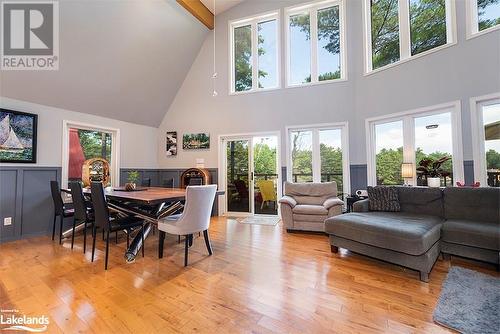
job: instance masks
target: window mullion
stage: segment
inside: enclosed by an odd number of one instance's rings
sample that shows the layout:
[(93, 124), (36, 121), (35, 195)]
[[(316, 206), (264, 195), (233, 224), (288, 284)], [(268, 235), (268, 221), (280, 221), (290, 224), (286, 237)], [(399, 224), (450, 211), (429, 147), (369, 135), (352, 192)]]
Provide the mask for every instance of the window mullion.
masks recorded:
[(313, 149), (312, 166), (313, 178), (313, 182), (321, 182), (321, 160), (320, 151), (319, 134), (319, 130), (317, 129), (312, 129), (312, 140), (313, 146), (312, 144)]
[(252, 90), (254, 90), (258, 89), (259, 85), (258, 84), (258, 71), (259, 73), (258, 66), (258, 40), (257, 21), (253, 21), (251, 25), (252, 34), (251, 38), (252, 60)]
[[(414, 117), (408, 116), (403, 119), (403, 162), (408, 163), (412, 163), (416, 170), (415, 157), (415, 136)], [(413, 178), (410, 183), (412, 185), (416, 185), (416, 173), (414, 173)]]
[(311, 82), (318, 82), (318, 59), (317, 55), (318, 45), (318, 31), (317, 16), (317, 12), (318, 12), (316, 8), (309, 10), (310, 18), (310, 23), (311, 57)]
[(399, 30), (400, 52), (400, 59), (406, 59), (411, 56), (410, 37), (410, 32), (409, 9), (409, 0), (399, 0)]

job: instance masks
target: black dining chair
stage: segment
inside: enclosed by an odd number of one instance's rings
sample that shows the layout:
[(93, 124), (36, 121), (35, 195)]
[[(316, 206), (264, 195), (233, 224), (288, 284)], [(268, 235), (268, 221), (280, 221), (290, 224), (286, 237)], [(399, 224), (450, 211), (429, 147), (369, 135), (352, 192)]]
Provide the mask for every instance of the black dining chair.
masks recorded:
[(94, 215), (93, 211), (91, 207), (84, 197), (81, 185), (79, 182), (70, 182), (69, 185), (70, 190), (73, 201), (74, 211), (74, 218), (72, 232), (71, 249), (73, 249), (74, 243), (75, 234), (75, 230), (77, 222), (84, 224), (83, 234), (84, 234), (83, 248), (83, 252), (86, 253), (86, 246), (87, 228), (89, 223), (93, 232), (94, 222)]
[(109, 243), (109, 236), (110, 232), (116, 232), (122, 230), (127, 230), (129, 235), (131, 230), (135, 228), (141, 227), (142, 241), (142, 255), (144, 258), (144, 220), (134, 216), (129, 216), (122, 218), (114, 218), (110, 217), (109, 211), (103, 188), (102, 183), (98, 182), (92, 182), (91, 187), (91, 196), (94, 209), (95, 221), (93, 229), (92, 261), (94, 260), (96, 236), (96, 228), (99, 227), (105, 231), (106, 235), (105, 266), (106, 271), (108, 267)]
[(68, 208), (62, 199), (59, 184), (57, 181), (50, 181), (51, 193), (54, 205), (54, 212), (52, 232), (52, 240), (54, 240), (55, 234), (56, 222), (56, 218), (59, 217), (60, 219), (59, 242), (60, 245), (62, 242), (62, 238), (63, 226), (64, 218), (73, 217), (74, 215), (74, 208)]

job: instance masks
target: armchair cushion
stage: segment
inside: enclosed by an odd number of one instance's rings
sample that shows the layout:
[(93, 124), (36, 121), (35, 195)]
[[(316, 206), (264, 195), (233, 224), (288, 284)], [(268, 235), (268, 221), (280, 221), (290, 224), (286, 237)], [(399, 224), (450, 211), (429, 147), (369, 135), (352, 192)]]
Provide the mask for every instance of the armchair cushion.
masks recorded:
[(297, 205), (293, 208), (293, 212), (294, 214), (313, 215), (326, 215), (328, 214), (328, 210), (323, 206), (317, 205), (307, 205), (303, 204), (301, 205)]
[(283, 196), (279, 201), (280, 204), (286, 204), (293, 208), (294, 207), (298, 204), (297, 203), (295, 199), (290, 196)]
[(334, 206), (339, 205), (343, 205), (344, 203), (343, 201), (336, 197), (332, 198), (328, 198), (323, 204), (323, 205), (327, 210)]

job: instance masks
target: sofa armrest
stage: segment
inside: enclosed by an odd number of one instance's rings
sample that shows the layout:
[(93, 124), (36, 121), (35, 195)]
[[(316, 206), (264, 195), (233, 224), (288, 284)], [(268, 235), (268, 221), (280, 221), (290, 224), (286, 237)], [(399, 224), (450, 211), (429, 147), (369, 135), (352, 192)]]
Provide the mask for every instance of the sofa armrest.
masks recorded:
[(344, 204), (344, 202), (338, 198), (336, 197), (331, 197), (333, 198), (328, 198), (323, 204), (323, 205), (328, 211), (331, 207), (336, 206), (340, 206)]
[(286, 204), (290, 206), (292, 208), (296, 206), (297, 204), (296, 200), (293, 198), (289, 196), (283, 196), (279, 201), (280, 204)]
[(359, 201), (358, 201), (353, 204), (353, 212), (368, 212), (369, 210), (369, 199), (364, 199)]

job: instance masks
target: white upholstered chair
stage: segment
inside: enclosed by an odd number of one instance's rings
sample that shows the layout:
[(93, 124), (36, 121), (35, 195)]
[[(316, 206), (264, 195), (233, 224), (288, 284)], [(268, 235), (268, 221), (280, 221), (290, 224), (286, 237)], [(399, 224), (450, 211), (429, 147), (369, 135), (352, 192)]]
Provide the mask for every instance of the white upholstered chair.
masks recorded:
[(212, 250), (209, 238), (208, 230), (210, 223), (210, 219), (217, 188), (217, 185), (206, 185), (202, 186), (188, 186), (186, 192), (186, 200), (184, 209), (182, 214), (167, 217), (158, 223), (159, 237), (159, 257), (163, 258), (163, 249), (165, 233), (185, 236), (185, 254), (184, 265), (187, 266), (188, 262), (188, 247), (193, 244), (193, 233), (203, 232), (206, 245), (209, 255), (212, 255)]

